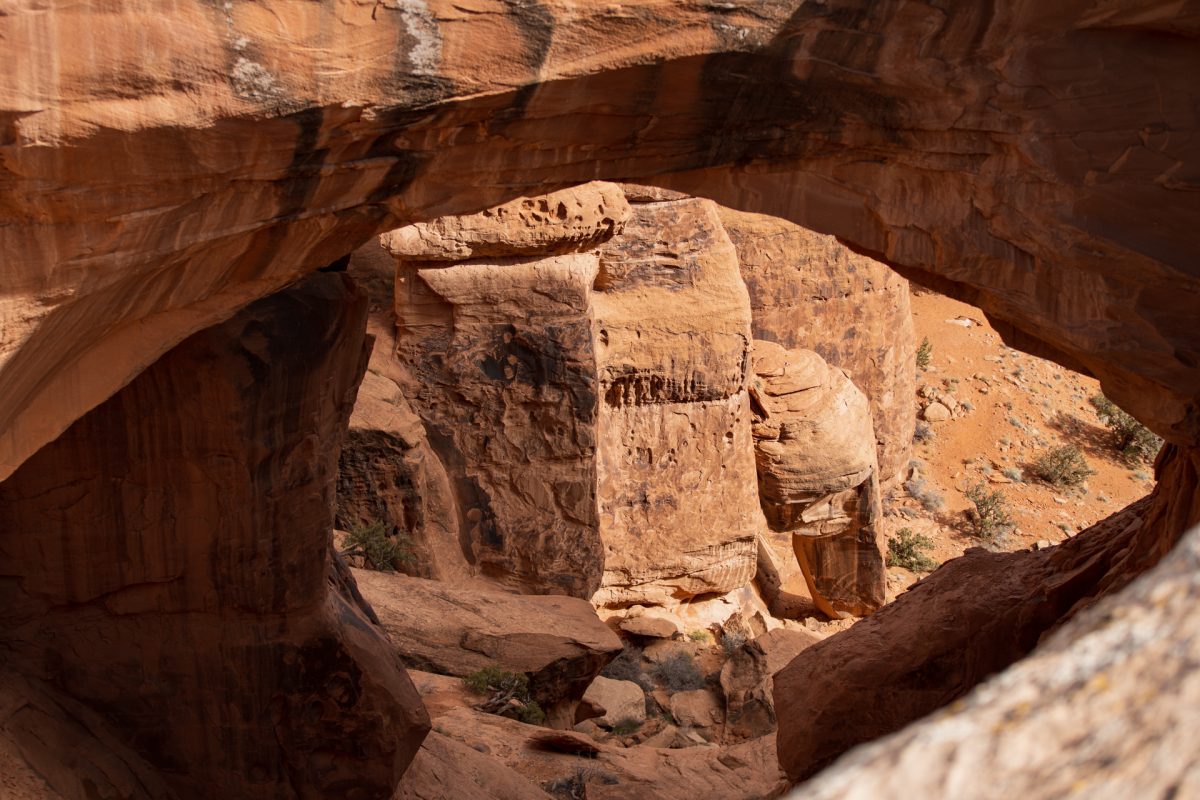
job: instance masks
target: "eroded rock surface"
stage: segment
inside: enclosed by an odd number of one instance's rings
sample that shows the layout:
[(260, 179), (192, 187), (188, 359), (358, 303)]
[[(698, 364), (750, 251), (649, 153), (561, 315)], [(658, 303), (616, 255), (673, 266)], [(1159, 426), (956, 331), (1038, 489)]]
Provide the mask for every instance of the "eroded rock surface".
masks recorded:
[(1200, 603), (1200, 529), (1194, 530), (1160, 566), (1127, 589), (1078, 615), (1022, 662), (982, 685), (950, 710), (927, 718), (884, 740), (853, 752), (791, 795), (799, 800), (863, 800), (879, 798), (932, 797), (1026, 798), (1041, 800), (1075, 795), (1111, 800), (1135, 797), (1194, 797), (1200, 794), (1200, 766), (1195, 745), (1200, 738), (1200, 618), (1194, 611)]
[(763, 510), (772, 531), (789, 536), (814, 600), (829, 610), (869, 613), (884, 603), (886, 578), (881, 536), (876, 525), (881, 515), (878, 467), (871, 414), (866, 398), (841, 370), (827, 364), (817, 353), (806, 350), (789, 350), (771, 342), (755, 340), (753, 352), (755, 380), (752, 384), (755, 450)]
[(603, 177), (646, 179), (742, 209), (774, 214), (842, 239), (982, 307), (1016, 344), (1082, 366), (1100, 377), (1109, 396), (1178, 445), (1200, 436), (1200, 341), (1189, 310), (1200, 304), (1194, 261), (1200, 145), (1190, 135), (1200, 117), (1186, 76), (1200, 71), (1194, 15), (1169, 2), (1005, 4), (977, 0), (944, 8), (901, 2), (746, 0), (713, 6), (634, 0), (619, 7), (548, 0), (530, 8), (482, 0), (469, 10), (448, 0), (420, 4), (308, 6), (236, 3), (230, 9), (187, 0), (164, 16), (131, 6), (99, 13), (90, 6), (16, 4), (0, 23), (5, 45), (0, 94), (5, 270), (0, 347), (0, 477), (184, 338), (396, 225), (483, 208), (518, 196)]
[[(423, 229), (390, 233), (383, 241), (397, 257), (397, 348), (405, 387), (453, 484), (462, 543), (483, 574), (528, 590), (591, 597), (599, 604), (641, 602), (661, 604), (703, 593), (728, 591), (749, 582), (755, 567), (754, 534), (761, 526), (750, 438), (748, 395), (749, 306), (733, 249), (710, 202), (690, 198), (629, 204), (612, 184), (589, 184), (548, 203), (595, 209), (607, 241), (580, 252), (580, 237), (562, 239), (555, 220), (489, 213), (437, 221), (434, 243)], [(498, 240), (514, 226), (511, 258), (454, 260), (478, 239)]]
[(428, 730), (428, 717), (391, 647), (354, 602), (329, 589), (327, 552), (338, 450), (365, 362), (364, 339), (365, 299), (342, 274), (321, 274), (249, 307), (232, 320), (191, 337), (35, 456), (0, 486), (0, 571), (8, 577), (0, 586), (0, 632), (7, 670), (26, 680), (25, 698), (8, 698), (6, 727), (38, 772), (54, 787), (72, 798), (89, 785), (107, 797), (294, 796), (296, 791), (387, 798)]
[(1012, 553), (991, 553), (976, 548), (949, 562), (872, 616), (804, 651), (775, 676), (774, 697), (780, 722), (778, 736), (780, 759), (792, 779), (808, 778), (852, 747), (893, 732), (964, 695), (978, 683), (1028, 654), (1045, 635), (1103, 596), (1117, 592), (1159, 560), (1173, 543), (1164, 531), (1184, 530), (1200, 521), (1200, 487), (1196, 462), (1168, 445), (1157, 462), (1159, 484), (1154, 494), (1050, 549)]
[(460, 677), (492, 665), (528, 675), (531, 694), (551, 718), (573, 721), (574, 705), (603, 667), (622, 650), (621, 641), (601, 622), (588, 602), (571, 597), (517, 595), (364, 570), (354, 570), (360, 591), (375, 611), (407, 667)]
[(877, 445), (880, 474), (884, 482), (894, 478), (909, 459), (914, 425), (910, 402), (915, 386), (914, 368), (915, 344), (907, 281), (888, 266), (854, 252), (830, 236), (820, 234), (780, 218), (720, 208), (721, 221), (737, 251), (739, 265), (751, 299), (753, 336), (788, 348), (813, 350), (830, 364), (844, 370), (870, 403)]

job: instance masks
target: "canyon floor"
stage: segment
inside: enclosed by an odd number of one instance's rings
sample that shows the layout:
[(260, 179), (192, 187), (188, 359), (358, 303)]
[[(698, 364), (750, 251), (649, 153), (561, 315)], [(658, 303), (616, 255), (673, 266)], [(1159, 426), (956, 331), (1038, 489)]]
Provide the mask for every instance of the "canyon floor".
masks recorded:
[[(928, 555), (940, 563), (960, 555), (968, 548), (983, 544), (966, 529), (967, 513), (972, 506), (964, 492), (981, 482), (1004, 495), (1016, 528), (987, 546), (999, 550), (1012, 551), (1061, 541), (1150, 493), (1154, 483), (1152, 464), (1127, 464), (1113, 447), (1110, 434), (1089, 400), (1101, 392), (1098, 382), (1046, 360), (1007, 347), (978, 308), (914, 286), (912, 305), (916, 339), (930, 342), (930, 365), (918, 374), (914, 411), (932, 435), (914, 440), (913, 458), (885, 504), (884, 530), (890, 538), (904, 527), (933, 540)], [(1076, 487), (1055, 487), (1034, 477), (1032, 465), (1042, 452), (1064, 445), (1078, 446), (1093, 474)], [(959, 406), (948, 421), (926, 422), (921, 417), (924, 405), (948, 394)], [(918, 577), (905, 568), (889, 567), (889, 597), (903, 590)], [(905, 485), (932, 499), (925, 506)]]

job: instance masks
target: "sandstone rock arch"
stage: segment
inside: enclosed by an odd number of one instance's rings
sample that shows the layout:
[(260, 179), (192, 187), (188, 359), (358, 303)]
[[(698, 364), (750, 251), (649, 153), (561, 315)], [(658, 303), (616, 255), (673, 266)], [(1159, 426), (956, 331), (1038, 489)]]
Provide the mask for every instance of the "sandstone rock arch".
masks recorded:
[[(1200, 334), (1193, 323), (1200, 299), (1193, 233), (1200, 221), (1200, 113), (1182, 76), (1200, 73), (1200, 13), (1190, 4), (1091, 2), (1039, 3), (777, 2), (674, 6), (646, 0), (614, 6), (564, 2), (286, 3), (212, 5), (192, 0), (161, 14), (134, 6), (15, 7), (0, 19), (6, 64), (0, 75), (0, 248), (5, 254), (0, 303), (0, 475), (6, 477), (180, 342), (339, 257), (382, 229), (594, 178), (636, 179), (785, 217), (839, 237), (910, 275), (973, 301), (1005, 327), (1013, 343), (1097, 374), (1110, 394), (1171, 442), (1160, 464), (1161, 487), (1151, 520), (1095, 584), (1102, 589), (1157, 559), (1197, 516), (1197, 440), (1200, 436)], [(328, 603), (323, 574), (306, 574), (291, 588)], [(383, 703), (417, 733), (423, 720)], [(406, 762), (405, 744), (388, 751), (396, 770)], [(400, 679), (387, 693), (406, 694)]]

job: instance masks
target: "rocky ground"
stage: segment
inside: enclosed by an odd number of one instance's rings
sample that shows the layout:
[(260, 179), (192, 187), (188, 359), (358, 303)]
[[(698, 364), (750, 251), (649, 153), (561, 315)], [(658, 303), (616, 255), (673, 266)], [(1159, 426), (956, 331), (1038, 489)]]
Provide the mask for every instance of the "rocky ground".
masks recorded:
[[(885, 532), (891, 537), (904, 527), (929, 538), (934, 544), (927, 554), (939, 563), (958, 556), (969, 547), (984, 545), (991, 549), (1012, 551), (1061, 541), (1143, 497), (1153, 488), (1153, 465), (1126, 463), (1112, 445), (1111, 435), (1088, 400), (1101, 392), (1098, 382), (1056, 364), (1007, 347), (977, 308), (916, 287), (911, 301), (918, 342), (926, 338), (931, 346), (929, 367), (918, 372), (915, 408), (919, 420), (912, 459), (885, 502)], [(964, 492), (982, 482), (989, 491), (1002, 491), (1016, 528), (992, 542), (982, 542), (967, 529), (967, 511), (974, 507)], [(1077, 487), (1053, 486), (1036, 477), (1033, 464), (1047, 449), (1065, 445), (1077, 446), (1093, 473)], [(893, 565), (889, 571), (889, 593), (893, 595), (912, 583), (918, 575)], [(942, 420), (934, 402), (951, 413)]]

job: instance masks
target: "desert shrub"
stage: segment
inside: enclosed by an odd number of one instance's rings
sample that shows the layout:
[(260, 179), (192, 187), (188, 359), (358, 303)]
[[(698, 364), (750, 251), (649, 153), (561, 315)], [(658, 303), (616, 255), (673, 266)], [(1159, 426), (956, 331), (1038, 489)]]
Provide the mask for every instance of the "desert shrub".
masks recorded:
[(586, 800), (587, 794), (586, 786), (590, 771), (578, 766), (571, 775), (553, 779), (542, 786), (548, 794), (561, 800)]
[(682, 691), (703, 688), (704, 680), (691, 655), (684, 652), (678, 652), (671, 655), (655, 666), (652, 671), (653, 677), (664, 687), (673, 691)]
[(973, 534), (979, 538), (990, 541), (1013, 529), (1014, 524), (1008, 511), (1007, 500), (1001, 490), (989, 491), (984, 483), (980, 482), (966, 490), (965, 495), (972, 503), (974, 507), (968, 514)]
[(545, 720), (545, 715), (539, 704), (530, 697), (528, 677), (524, 674), (507, 671), (496, 665), (491, 665), (463, 677), (463, 684), (471, 692), (486, 696), (485, 700), (474, 707), (479, 710), (516, 719), (529, 724), (540, 724)]
[(1057, 486), (1074, 486), (1083, 482), (1092, 472), (1079, 449), (1073, 445), (1064, 445), (1045, 450), (1037, 457), (1032, 466), (1034, 474), (1049, 484)]
[(927, 556), (924, 552), (934, 547), (933, 541), (924, 535), (915, 533), (910, 528), (904, 527), (898, 530), (895, 537), (888, 541), (888, 555), (887, 562), (889, 566), (899, 566), (914, 572), (929, 572), (937, 568), (937, 562)]
[(721, 641), (722, 649), (726, 657), (729, 657), (747, 642), (747, 637), (742, 633), (735, 631), (730, 631), (723, 634)]
[(690, 640), (698, 642), (705, 642), (709, 640), (710, 634), (706, 631), (702, 629), (697, 629), (689, 632), (688, 637)]
[(1099, 417), (1111, 431), (1115, 448), (1126, 463), (1132, 465), (1152, 462), (1162, 445), (1163, 440), (1102, 394), (1098, 394), (1089, 399)]
[(636, 731), (641, 727), (643, 723), (633, 718), (624, 718), (616, 722), (611, 729), (612, 733), (619, 736), (626, 736)]
[(925, 510), (931, 513), (938, 511), (944, 506), (944, 498), (937, 492), (927, 487), (924, 480), (919, 477), (914, 477), (904, 483), (904, 488), (910, 496), (918, 501)]
[(600, 675), (613, 680), (623, 680), (635, 682), (646, 692), (652, 691), (655, 687), (642, 667), (642, 649), (627, 643), (621, 653), (601, 671)]
[(1005, 467), (1002, 471), (1002, 475), (1015, 483), (1019, 483), (1023, 482), (1023, 475), (1020, 469), (1013, 467)]
[(931, 441), (935, 438), (935, 434), (931, 426), (924, 422), (918, 421), (914, 429), (913, 438), (913, 443), (918, 444), (926, 443)]
[(397, 563), (411, 563), (413, 559), (412, 542), (410, 538), (402, 534), (389, 535), (385, 523), (375, 522), (370, 524), (354, 527), (345, 539), (345, 549), (341, 551), (342, 555), (359, 556), (365, 559), (369, 568), (380, 571), (389, 572), (395, 571)]
[(933, 348), (927, 336), (925, 336), (916, 351), (915, 361), (917, 368), (923, 371), (928, 369), (931, 363), (932, 352)]

